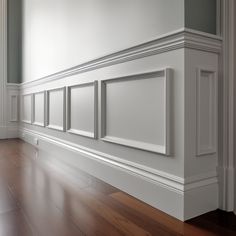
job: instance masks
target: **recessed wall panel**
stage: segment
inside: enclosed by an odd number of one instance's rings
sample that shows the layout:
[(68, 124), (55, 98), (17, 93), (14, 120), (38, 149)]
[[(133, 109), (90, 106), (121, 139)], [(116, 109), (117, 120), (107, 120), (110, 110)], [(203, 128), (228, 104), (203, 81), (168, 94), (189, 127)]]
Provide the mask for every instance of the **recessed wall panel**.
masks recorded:
[(55, 89), (47, 91), (47, 127), (50, 128), (62, 131), (66, 130), (65, 129), (65, 88), (63, 87), (64, 88)]
[(26, 95), (22, 95), (22, 111), (21, 115), (22, 119), (21, 117), (22, 122), (26, 123), (30, 123), (31, 125), (32, 121), (32, 95), (30, 94)]
[(199, 69), (197, 79), (197, 155), (205, 155), (217, 152), (216, 151), (216, 147), (217, 125), (217, 89), (216, 72), (206, 69)]
[(97, 82), (89, 83), (80, 85), (70, 86), (68, 89), (68, 132), (80, 135), (89, 137), (96, 138), (97, 120)]
[(34, 94), (33, 105), (33, 111), (34, 115), (33, 120), (33, 124), (41, 126), (44, 126), (45, 124), (45, 92), (43, 91), (44, 92), (39, 92)]
[(18, 95), (10, 95), (10, 121), (13, 122), (17, 122), (18, 120)]
[(102, 81), (102, 101), (103, 105), (102, 110), (103, 133), (102, 135), (104, 140), (124, 145), (146, 150), (165, 154), (169, 154), (169, 137), (168, 133), (169, 121), (169, 70), (163, 70), (155, 72), (131, 76)]

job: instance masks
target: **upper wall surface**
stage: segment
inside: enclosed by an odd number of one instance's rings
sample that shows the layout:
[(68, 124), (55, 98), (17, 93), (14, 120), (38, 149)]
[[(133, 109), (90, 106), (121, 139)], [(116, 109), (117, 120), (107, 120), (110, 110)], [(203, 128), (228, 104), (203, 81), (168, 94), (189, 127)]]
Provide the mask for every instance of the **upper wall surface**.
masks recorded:
[(104, 55), (121, 50), (152, 39), (169, 32), (177, 30), (184, 27), (184, 0), (148, 0), (148, 4), (146, 0), (89, 0), (85, 1), (79, 0), (42, 0), (38, 1), (34, 0), (23, 0), (23, 82), (37, 79), (80, 64)]

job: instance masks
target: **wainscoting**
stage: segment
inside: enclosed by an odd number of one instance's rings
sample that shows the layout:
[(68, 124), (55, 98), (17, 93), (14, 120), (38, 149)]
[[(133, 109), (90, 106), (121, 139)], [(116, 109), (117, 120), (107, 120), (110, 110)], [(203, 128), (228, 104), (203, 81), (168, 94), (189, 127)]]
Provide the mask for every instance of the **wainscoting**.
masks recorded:
[[(88, 173), (97, 177), (159, 209), (181, 220), (186, 220), (193, 217), (218, 208), (218, 176), (216, 170), (218, 163), (218, 129), (217, 113), (218, 101), (218, 55), (221, 50), (221, 38), (187, 29), (183, 29), (157, 39), (89, 62), (49, 76), (21, 84), (19, 97), (21, 106), (12, 109), (20, 112), (20, 121), (19, 137), (41, 149), (56, 154), (58, 161), (65, 161)], [(11, 99), (10, 107), (17, 106), (18, 94)], [(12, 121), (16, 120), (17, 113), (12, 112)]]

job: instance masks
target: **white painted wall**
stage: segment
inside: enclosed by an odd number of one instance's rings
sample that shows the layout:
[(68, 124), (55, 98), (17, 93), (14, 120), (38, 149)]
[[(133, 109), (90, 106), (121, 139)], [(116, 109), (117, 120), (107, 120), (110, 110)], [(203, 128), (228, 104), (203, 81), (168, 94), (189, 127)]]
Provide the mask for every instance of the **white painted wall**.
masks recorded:
[(39, 0), (23, 0), (23, 81), (34, 80), (77, 65), (107, 54), (109, 54), (157, 37), (161, 35), (184, 27), (184, 0), (118, 0)]

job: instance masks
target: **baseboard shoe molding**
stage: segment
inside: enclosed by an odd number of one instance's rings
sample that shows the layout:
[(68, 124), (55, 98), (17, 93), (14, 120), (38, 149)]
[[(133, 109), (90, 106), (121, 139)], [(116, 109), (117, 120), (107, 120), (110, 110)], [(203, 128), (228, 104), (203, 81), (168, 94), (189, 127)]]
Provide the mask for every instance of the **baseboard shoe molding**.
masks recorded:
[(18, 126), (1, 126), (0, 129), (0, 139), (7, 139), (18, 138), (19, 134), (18, 136)]
[[(71, 152), (66, 156), (70, 156), (74, 163), (79, 163), (77, 167), (105, 181), (139, 199), (183, 221), (204, 213), (207, 211), (218, 209), (218, 180), (215, 172), (205, 174), (185, 179), (179, 177), (165, 172), (155, 170), (148, 167), (126, 161), (122, 159), (82, 147), (78, 145), (47, 135), (23, 128), (21, 128), (19, 132), (19, 137), (28, 142), (34, 145), (35, 138), (39, 140), (39, 148), (50, 147), (51, 150), (59, 148)], [(192, 207), (196, 205), (196, 200), (198, 203), (198, 208)], [(210, 207), (206, 204), (211, 201)], [(140, 186), (142, 186), (142, 190), (140, 193)], [(197, 201), (200, 197), (202, 201)], [(74, 154), (76, 158), (73, 159)]]
[(183, 48), (188, 48), (203, 51), (215, 53), (220, 53), (222, 45), (222, 38), (214, 35), (186, 28), (182, 28), (180, 29), (161, 36), (131, 47), (127, 48), (123, 50), (106, 55), (81, 64), (47, 76), (29, 81), (24, 82), (19, 85), (20, 89), (31, 87), (57, 80), (74, 75), (113, 65), (130, 61), (162, 53)]

